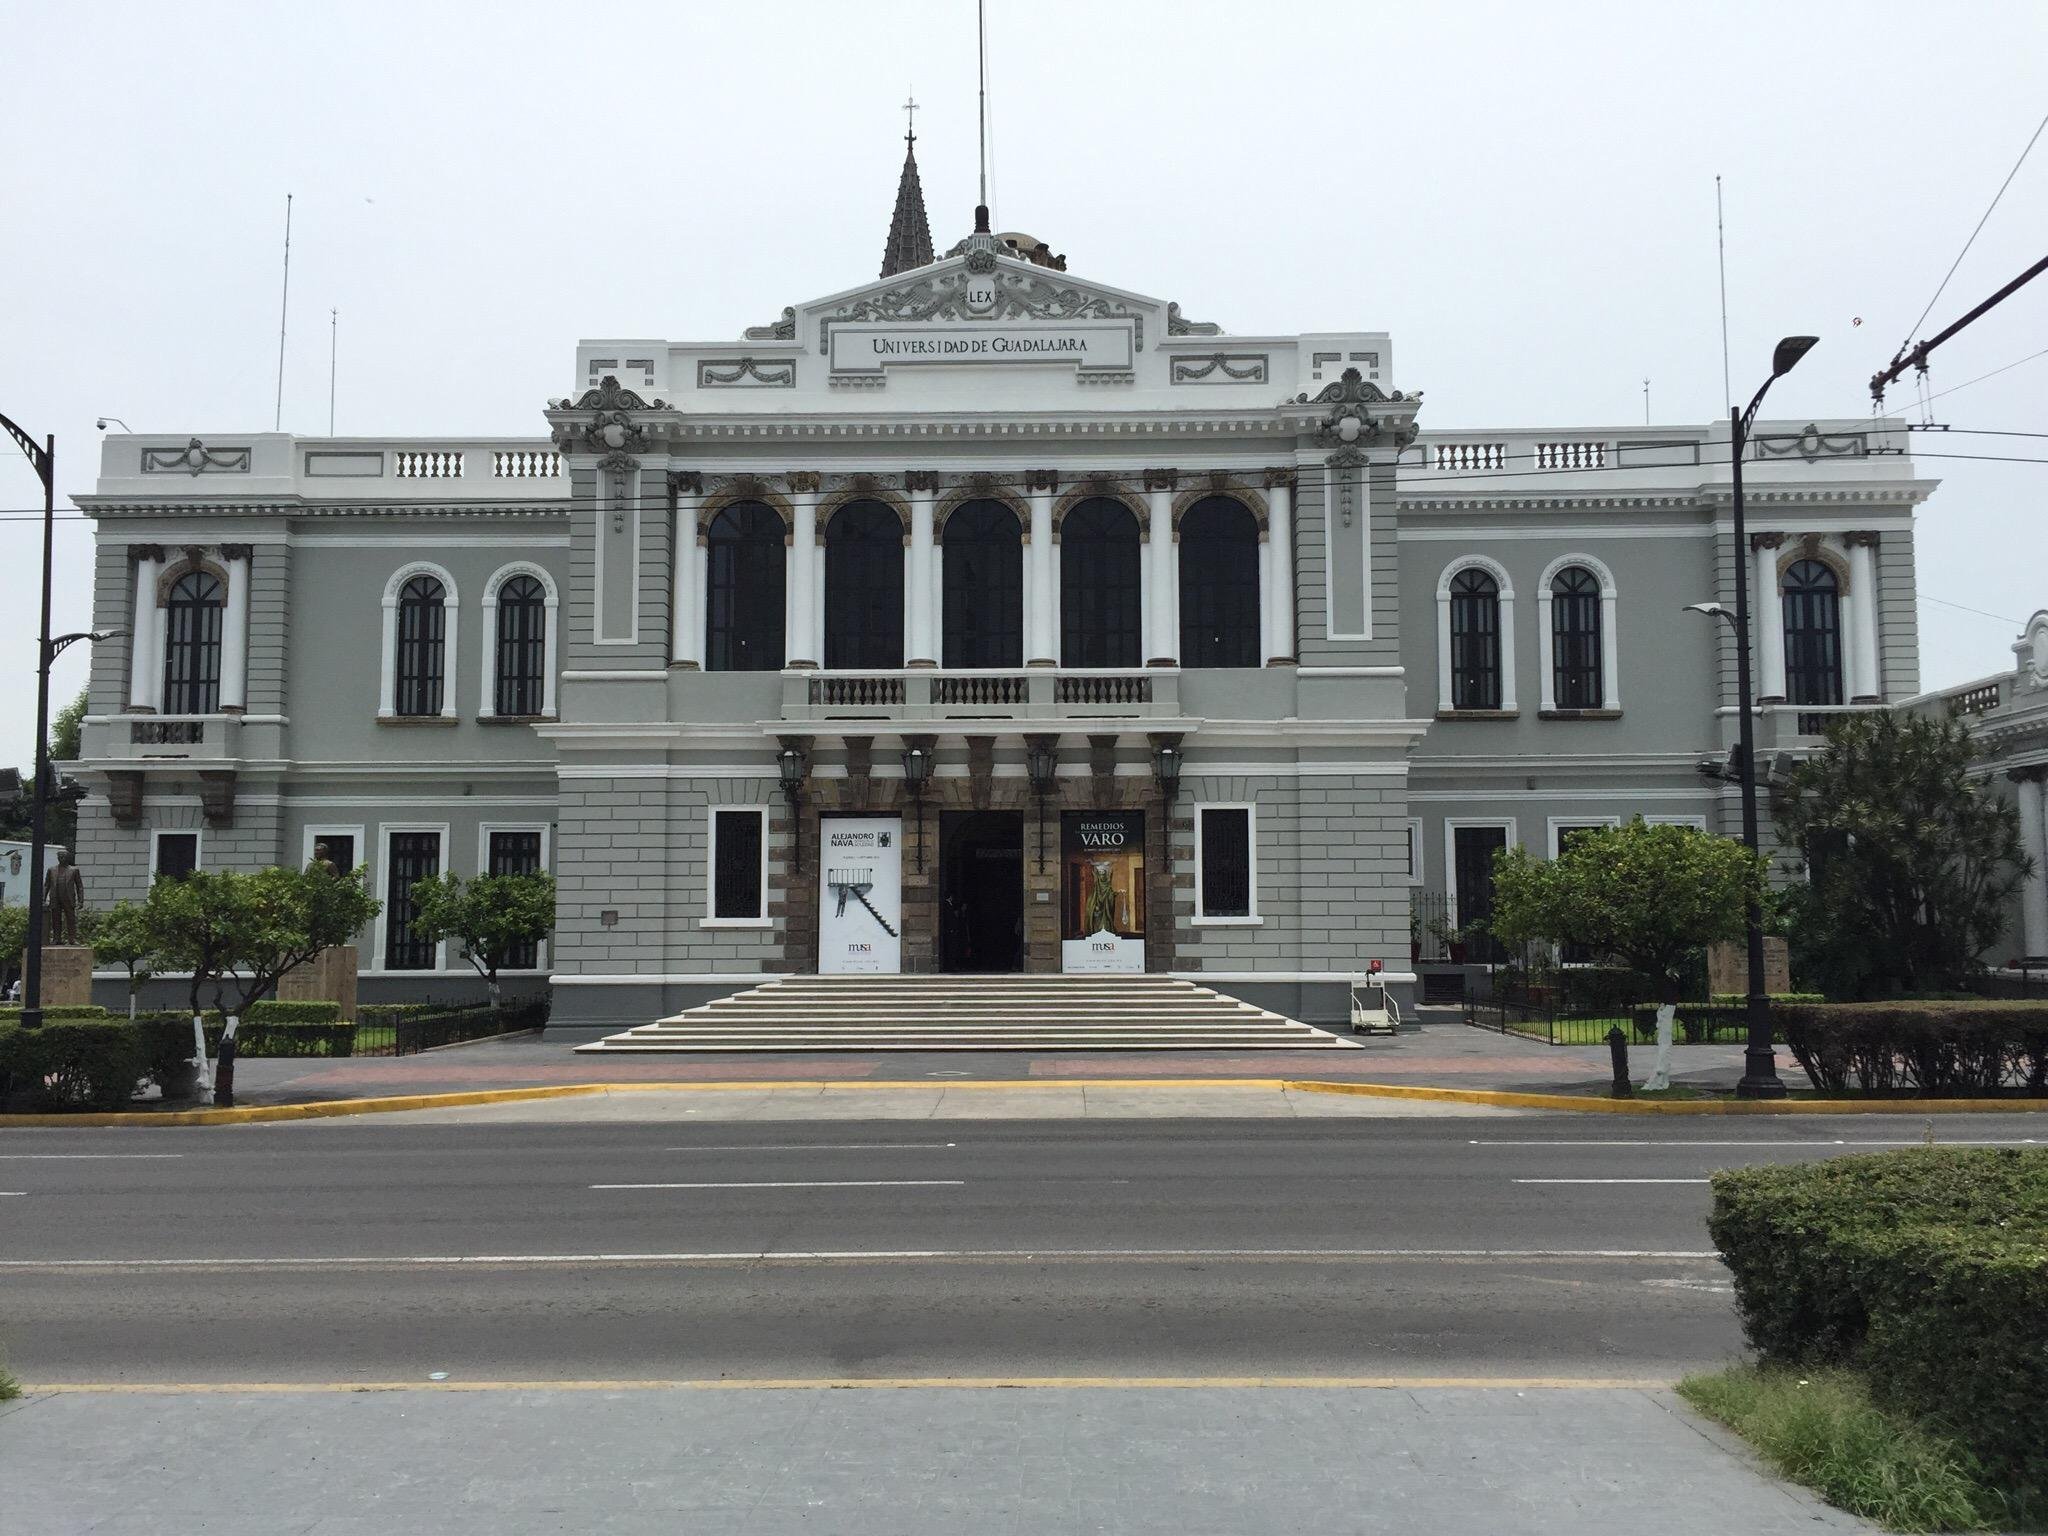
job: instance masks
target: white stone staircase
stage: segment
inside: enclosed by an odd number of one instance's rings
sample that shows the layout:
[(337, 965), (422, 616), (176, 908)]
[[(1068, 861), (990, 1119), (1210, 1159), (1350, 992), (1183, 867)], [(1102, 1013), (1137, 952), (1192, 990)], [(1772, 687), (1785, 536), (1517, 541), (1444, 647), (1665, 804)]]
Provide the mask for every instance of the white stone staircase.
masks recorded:
[(799, 977), (765, 984), (576, 1048), (583, 1053), (921, 1052), (1122, 1050), (1137, 1051), (1350, 1049), (1354, 1042), (1182, 980), (1164, 976), (949, 976)]

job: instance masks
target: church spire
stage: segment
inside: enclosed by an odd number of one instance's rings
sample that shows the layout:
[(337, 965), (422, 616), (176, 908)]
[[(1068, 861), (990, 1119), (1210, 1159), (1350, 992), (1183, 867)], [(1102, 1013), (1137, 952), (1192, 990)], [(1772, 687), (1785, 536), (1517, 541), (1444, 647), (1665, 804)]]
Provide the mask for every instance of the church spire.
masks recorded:
[(896, 202), (887, 238), (880, 276), (886, 278), (907, 270), (929, 264), (934, 260), (934, 252), (919, 174), (914, 155), (914, 115), (916, 105), (913, 99), (904, 103), (910, 126), (906, 133), (906, 156), (901, 175)]

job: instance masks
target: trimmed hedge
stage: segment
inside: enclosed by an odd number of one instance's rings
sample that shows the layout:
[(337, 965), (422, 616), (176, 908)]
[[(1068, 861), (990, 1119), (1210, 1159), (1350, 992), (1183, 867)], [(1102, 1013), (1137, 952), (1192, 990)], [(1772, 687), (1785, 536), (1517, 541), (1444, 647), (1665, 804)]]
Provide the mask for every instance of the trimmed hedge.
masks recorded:
[[(109, 1009), (95, 1005), (48, 1005), (42, 1011), (45, 1022), (60, 1020), (92, 1020), (111, 1017)], [(0, 1020), (18, 1020), (23, 1010), (23, 1005), (19, 1003), (0, 1004)]]
[(1781, 1167), (1757, 1167), (1716, 1174), (1709, 1230), (1733, 1274), (1738, 1308), (1751, 1343), (1769, 1361), (1803, 1367), (1846, 1365), (1865, 1372), (1879, 1401), (1951, 1433), (2008, 1485), (2028, 1491), (2048, 1491), (2048, 1351), (2041, 1342), (2048, 1311), (2048, 1149), (1939, 1149), (1929, 1148)]
[[(1774, 1007), (1793, 1005), (1811, 1005), (1822, 1004), (1827, 1001), (1825, 994), (1816, 992), (1768, 993), (1768, 999)], [(1711, 1004), (1721, 1006), (1746, 1006), (1747, 993), (1723, 993), (1712, 995), (1709, 1000)]]
[(342, 1005), (337, 1001), (306, 1000), (300, 1001), (285, 1001), (266, 999), (251, 1004), (242, 1016), (243, 1028), (255, 1023), (270, 1024), (330, 1024), (342, 1022)]
[(1895, 1001), (1788, 1006), (1772, 1010), (1785, 1040), (1817, 1090), (1835, 1094), (1851, 1088), (1874, 1094), (1914, 1088), (1925, 1097), (1987, 1095), (2017, 1089), (2034, 1096), (2048, 1093), (2048, 1002), (1997, 1001), (1972, 998), (1958, 1001)]
[(8, 1090), (19, 1088), (27, 1093), (31, 1107), (40, 1110), (106, 1111), (123, 1108), (151, 1067), (149, 1046), (142, 1032), (131, 1027), (125, 1019), (60, 1019), (46, 1022), (40, 1029), (24, 1029), (15, 1021), (0, 1023), (0, 1076)]

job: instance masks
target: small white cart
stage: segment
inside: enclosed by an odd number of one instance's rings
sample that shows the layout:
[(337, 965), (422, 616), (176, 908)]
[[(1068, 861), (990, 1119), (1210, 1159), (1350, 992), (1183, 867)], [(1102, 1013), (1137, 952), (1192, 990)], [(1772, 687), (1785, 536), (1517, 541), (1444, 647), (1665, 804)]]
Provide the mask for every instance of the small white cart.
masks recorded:
[(1351, 1029), (1353, 1034), (1392, 1035), (1397, 1033), (1400, 1021), (1397, 1001), (1386, 991), (1384, 973), (1376, 962), (1368, 974), (1351, 977), (1349, 998)]

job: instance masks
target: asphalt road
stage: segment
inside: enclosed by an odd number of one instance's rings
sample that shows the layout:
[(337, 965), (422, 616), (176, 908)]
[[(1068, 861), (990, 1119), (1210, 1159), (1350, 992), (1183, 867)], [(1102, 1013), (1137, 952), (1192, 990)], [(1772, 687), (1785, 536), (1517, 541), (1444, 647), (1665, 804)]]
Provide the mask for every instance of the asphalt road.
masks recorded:
[[(566, 1379), (1375, 1375), (1668, 1377), (1740, 1349), (1726, 1281), (1704, 1230), (1710, 1169), (1919, 1144), (1923, 1122), (1901, 1117), (1654, 1121), (1541, 1116), (1493, 1120), (414, 1125), (391, 1119), (194, 1129), (0, 1132), (0, 1351), (31, 1382)], [(2038, 1119), (1951, 1117), (1934, 1124), (1942, 1142), (2048, 1138)]]

